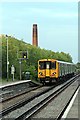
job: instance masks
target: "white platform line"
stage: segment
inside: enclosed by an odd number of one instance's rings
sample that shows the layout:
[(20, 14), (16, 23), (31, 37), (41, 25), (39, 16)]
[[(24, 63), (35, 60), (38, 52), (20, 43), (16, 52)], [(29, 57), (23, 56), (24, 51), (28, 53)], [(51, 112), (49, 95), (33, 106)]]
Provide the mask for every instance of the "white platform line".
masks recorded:
[(79, 91), (80, 87), (80, 85), (73, 97), (69, 105), (64, 113), (62, 117), (63, 119), (66, 118), (71, 108), (76, 97)]

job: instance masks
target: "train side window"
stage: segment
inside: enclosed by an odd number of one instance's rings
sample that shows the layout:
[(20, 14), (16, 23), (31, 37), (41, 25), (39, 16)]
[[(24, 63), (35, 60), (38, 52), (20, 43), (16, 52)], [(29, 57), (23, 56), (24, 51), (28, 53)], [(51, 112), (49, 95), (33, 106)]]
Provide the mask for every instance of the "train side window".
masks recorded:
[(56, 62), (52, 62), (51, 65), (51, 69), (56, 69)]

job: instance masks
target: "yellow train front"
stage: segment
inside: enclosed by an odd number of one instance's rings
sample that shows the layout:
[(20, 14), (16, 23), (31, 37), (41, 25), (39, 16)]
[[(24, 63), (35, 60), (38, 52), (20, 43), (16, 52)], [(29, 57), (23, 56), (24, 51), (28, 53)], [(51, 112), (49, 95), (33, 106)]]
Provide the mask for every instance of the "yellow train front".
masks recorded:
[(58, 77), (58, 65), (56, 60), (52, 59), (41, 59), (43, 60), (39, 60), (38, 63), (38, 77), (42, 83), (48, 82), (46, 81), (52, 82), (53, 79), (55, 81)]
[(41, 59), (43, 60), (39, 60), (38, 63), (38, 78), (40, 79), (40, 83), (41, 81), (44, 85), (45, 82), (52, 82), (53, 81), (54, 82), (60, 80), (60, 78), (66, 77), (64, 78), (71, 77), (74, 75), (75, 71), (75, 65), (72, 63), (71, 63), (60, 61), (53, 59)]

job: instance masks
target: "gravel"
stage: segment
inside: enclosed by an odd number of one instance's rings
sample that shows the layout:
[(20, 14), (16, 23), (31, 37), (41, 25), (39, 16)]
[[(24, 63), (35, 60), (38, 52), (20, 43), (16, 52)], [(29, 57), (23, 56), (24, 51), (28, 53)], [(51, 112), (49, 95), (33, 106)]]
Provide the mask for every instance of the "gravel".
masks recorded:
[(38, 114), (34, 115), (32, 119), (35, 118), (50, 118), (48, 119), (52, 118), (56, 118), (59, 114), (61, 110), (62, 111), (63, 108), (66, 104), (76, 89), (78, 85), (78, 82), (76, 82), (74, 83), (68, 87), (68, 88), (63, 91), (65, 92), (63, 92), (57, 97), (53, 100), (51, 100), (53, 101), (49, 103), (46, 107), (41, 110), (40, 111)]
[[(32, 118), (56, 118), (59, 113), (67, 102), (75, 90), (78, 85), (78, 82), (75, 82), (65, 90), (63, 91), (65, 92), (63, 92), (51, 102), (47, 105), (44, 109), (40, 110), (41, 111)], [(45, 98), (47, 97), (45, 96), (48, 96), (61, 87), (63, 85), (60, 85), (56, 87), (52, 90), (51, 90), (43, 95), (40, 96), (35, 98), (35, 99), (30, 102), (19, 109), (15, 110), (8, 114), (9, 115), (4, 116), (4, 118), (17, 118), (25, 112), (27, 111), (40, 102)]]

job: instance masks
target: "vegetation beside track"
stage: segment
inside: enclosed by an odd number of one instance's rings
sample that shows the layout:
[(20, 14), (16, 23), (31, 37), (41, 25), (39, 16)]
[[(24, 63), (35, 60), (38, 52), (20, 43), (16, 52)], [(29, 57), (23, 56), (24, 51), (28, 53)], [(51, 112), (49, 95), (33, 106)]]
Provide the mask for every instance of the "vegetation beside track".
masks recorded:
[[(19, 40), (13, 37), (9, 36), (8, 39), (8, 44), (9, 60), (9, 76), (10, 80), (12, 78), (11, 71), (11, 66), (14, 65), (15, 69), (15, 79), (19, 80), (20, 70), (20, 68), (19, 59), (18, 59), (20, 55), (20, 51), (27, 51), (28, 49), (28, 60), (23, 60), (21, 65), (22, 69), (22, 79), (25, 79), (25, 74), (26, 72), (30, 72), (30, 79), (35, 79), (37, 82), (37, 65), (38, 65), (37, 63), (39, 59), (48, 58), (53, 59), (51, 58), (55, 59), (68, 62), (72, 62), (72, 58), (69, 53), (60, 52), (56, 52), (49, 50), (39, 48), (41, 47), (36, 47), (30, 44), (23, 41), (24, 40)], [(7, 50), (7, 41), (5, 35), (3, 35), (1, 39), (0, 37), (1, 40), (2, 38), (2, 77), (3, 79), (6, 78), (6, 73), (7, 73), (6, 71), (7, 67), (6, 69), (7, 65), (6, 66), (7, 62), (7, 54), (6, 56)]]
[(14, 82), (19, 81), (19, 80), (14, 79), (14, 81), (13, 80), (9, 78), (7, 82), (7, 79), (6, 78), (4, 79), (0, 79), (0, 85), (4, 85), (9, 83), (13, 83)]

